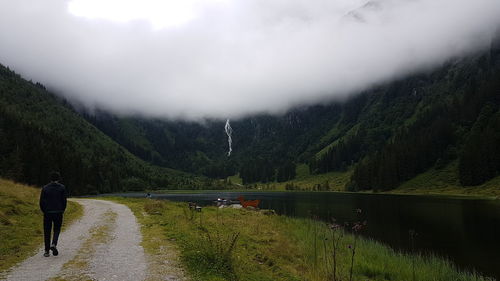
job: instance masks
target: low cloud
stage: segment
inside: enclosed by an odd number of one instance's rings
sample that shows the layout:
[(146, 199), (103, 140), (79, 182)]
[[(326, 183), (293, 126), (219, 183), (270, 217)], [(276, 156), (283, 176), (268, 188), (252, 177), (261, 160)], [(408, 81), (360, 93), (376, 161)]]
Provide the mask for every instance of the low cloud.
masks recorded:
[[(96, 12), (93, 16), (71, 12), (71, 1), (0, 0), (0, 61), (25, 77), (43, 83), (51, 90), (90, 107), (98, 107), (124, 114), (142, 114), (148, 116), (187, 119), (212, 118), (235, 118), (260, 112), (279, 113), (296, 106), (341, 99), (378, 84), (416, 72), (438, 66), (449, 59), (488, 47), (500, 23), (500, 2), (496, 0), (375, 0), (371, 1), (349, 0), (234, 0), (190, 1), (188, 6), (157, 6), (161, 1), (146, 0), (146, 12), (127, 18), (127, 12), (132, 13), (138, 8), (131, 4), (136, 0), (102, 0), (93, 2), (108, 3), (108, 9), (124, 12), (108, 18)], [(150, 10), (155, 10), (155, 17), (147, 17)], [(176, 14), (176, 10), (186, 14), (185, 18)], [(162, 20), (162, 14), (172, 20)]]

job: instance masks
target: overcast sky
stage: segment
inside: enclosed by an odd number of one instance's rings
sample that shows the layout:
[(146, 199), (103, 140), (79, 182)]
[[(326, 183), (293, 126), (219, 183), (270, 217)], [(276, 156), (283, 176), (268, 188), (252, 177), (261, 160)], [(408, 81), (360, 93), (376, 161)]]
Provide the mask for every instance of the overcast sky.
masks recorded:
[(141, 113), (149, 116), (190, 119), (205, 118), (233, 118), (260, 112), (280, 113), (292, 107), (343, 98), (375, 85), (415, 72), (438, 66), (450, 58), (488, 47), (493, 35), (500, 25), (500, 0), (494, 0), (227, 0), (46, 0), (0, 0), (0, 63), (8, 66), (28, 79), (41, 82), (50, 89), (72, 100), (126, 114)]

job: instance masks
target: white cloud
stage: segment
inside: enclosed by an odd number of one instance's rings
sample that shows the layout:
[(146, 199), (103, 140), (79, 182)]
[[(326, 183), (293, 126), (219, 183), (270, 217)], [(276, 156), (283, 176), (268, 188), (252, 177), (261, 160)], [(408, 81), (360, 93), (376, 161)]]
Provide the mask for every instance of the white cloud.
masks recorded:
[(378, 0), (369, 2), (358, 0), (217, 0), (208, 1), (184, 0), (121, 0), (77, 0), (69, 1), (0, 0), (0, 63), (7, 65), (28, 78), (41, 82), (71, 99), (124, 113), (139, 113), (152, 116), (193, 119), (206, 117), (231, 118), (258, 112), (278, 113), (298, 105), (343, 98), (373, 85), (440, 64), (447, 60), (488, 46), (492, 36), (500, 25), (500, 2), (496, 0)]

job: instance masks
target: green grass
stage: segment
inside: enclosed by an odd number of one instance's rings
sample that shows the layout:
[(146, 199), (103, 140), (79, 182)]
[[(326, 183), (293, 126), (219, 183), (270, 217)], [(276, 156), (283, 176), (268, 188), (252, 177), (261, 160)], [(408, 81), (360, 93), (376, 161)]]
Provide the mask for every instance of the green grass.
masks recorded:
[(230, 176), (226, 179), (229, 181), (233, 184), (242, 185), (242, 178), (238, 175), (240, 174), (237, 174), (233, 176)]
[[(493, 179), (480, 186), (466, 187), (461, 186), (458, 179), (458, 161), (455, 160), (443, 167), (439, 168), (434, 167), (423, 173), (405, 182), (396, 189), (387, 192), (389, 193), (404, 194), (447, 195), (491, 197), (496, 198), (500, 198), (500, 176)], [(298, 164), (296, 170), (296, 178), (286, 182), (257, 183), (252, 185), (248, 185), (246, 190), (243, 188), (223, 191), (260, 191), (264, 190), (269, 191), (286, 191), (286, 185), (292, 184), (300, 191), (311, 191), (315, 190), (315, 186), (328, 184), (330, 191), (346, 191), (345, 186), (350, 180), (354, 168), (352, 168), (344, 172), (332, 172), (314, 175), (310, 174), (307, 164)], [(221, 192), (221, 190), (164, 190), (153, 192), (176, 193), (192, 193)], [(241, 178), (236, 175), (228, 178), (230, 178), (232, 183), (237, 183), (241, 182)]]
[[(307, 219), (300, 219), (274, 215), (265, 211), (255, 211), (206, 207), (200, 212), (191, 212), (185, 203), (177, 203), (144, 199), (129, 199), (120, 198), (114, 199), (131, 207), (141, 223), (148, 223), (142, 229), (144, 237), (161, 236), (159, 244), (170, 241), (177, 245), (182, 262), (193, 280), (208, 281), (212, 280), (279, 281), (286, 280), (297, 281), (302, 280), (315, 281), (332, 280), (332, 230), (324, 223)], [(367, 239), (359, 238), (353, 268), (353, 280), (367, 281), (374, 280), (397, 280), (412, 281), (415, 268), (415, 280), (443, 281), (456, 280), (490, 280), (471, 273), (460, 272), (448, 261), (431, 256), (419, 256), (399, 253), (384, 245)], [(351, 257), (347, 246), (354, 244), (354, 236), (345, 234), (339, 243), (337, 253), (337, 280), (348, 280)], [(338, 229), (336, 236), (345, 233)], [(154, 246), (145, 248), (150, 251)]]
[[(359, 124), (353, 126), (344, 134), (331, 143), (322, 148), (319, 152), (317, 152), (315, 156), (318, 158), (325, 154), (328, 150), (337, 145), (340, 141), (340, 140), (349, 138), (350, 136), (355, 135), (358, 131), (360, 126), (359, 127)], [(333, 129), (326, 135), (322, 138), (322, 141), (324, 141), (332, 136), (336, 134), (338, 134), (338, 128), (336, 127)]]
[[(0, 179), (0, 235), (1, 239), (0, 248), (0, 272), (5, 270), (28, 257), (34, 254), (34, 252), (43, 242), (43, 225), (42, 214), (39, 208), (39, 199), (40, 189), (20, 184), (15, 183), (11, 181)], [(82, 207), (78, 204), (70, 201), (65, 213), (63, 227), (82, 215), (83, 211)]]
[(284, 182), (260, 183), (253, 185), (253, 189), (268, 190), (276, 190), (285, 191), (287, 185), (294, 185), (295, 190), (308, 191), (316, 190), (319, 185), (323, 186), (328, 185), (330, 191), (346, 191), (345, 186), (349, 181), (353, 170), (352, 169), (342, 172), (337, 171), (321, 174), (313, 175), (309, 173), (309, 167), (305, 164), (298, 164), (296, 170), (296, 178), (292, 180)]
[(480, 186), (466, 187), (461, 186), (458, 179), (458, 161), (453, 161), (441, 169), (432, 168), (404, 183), (399, 187), (390, 193), (421, 194), (434, 194), (478, 196), (484, 196), (500, 198), (500, 176), (496, 177)]
[[(458, 161), (455, 160), (443, 167), (438, 168), (434, 167), (423, 173), (403, 183), (396, 189), (387, 192), (389, 193), (404, 194), (422, 194), (474, 196), (500, 198), (500, 176), (496, 177), (489, 181), (481, 185), (477, 186), (464, 187), (460, 185), (458, 177)], [(297, 175), (295, 179), (281, 183), (257, 184), (255, 188), (267, 190), (285, 190), (286, 184), (292, 184), (300, 190), (310, 191), (314, 190), (314, 186), (324, 185), (327, 181), (331, 191), (346, 191), (345, 186), (350, 180), (353, 170), (352, 168), (344, 172), (331, 172), (323, 174), (311, 175), (307, 164), (299, 164), (296, 171)]]

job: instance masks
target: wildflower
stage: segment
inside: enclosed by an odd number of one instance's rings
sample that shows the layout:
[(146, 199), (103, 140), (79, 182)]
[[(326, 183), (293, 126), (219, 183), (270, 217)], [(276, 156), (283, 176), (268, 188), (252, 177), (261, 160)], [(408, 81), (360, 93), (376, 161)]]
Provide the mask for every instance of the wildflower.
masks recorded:
[(342, 226), (338, 224), (334, 223), (330, 224), (329, 225), (330, 229), (335, 230), (337, 230), (341, 228)]
[(352, 228), (353, 231), (358, 232), (362, 230), (363, 230), (363, 229), (366, 224), (364, 223), (356, 222)]

